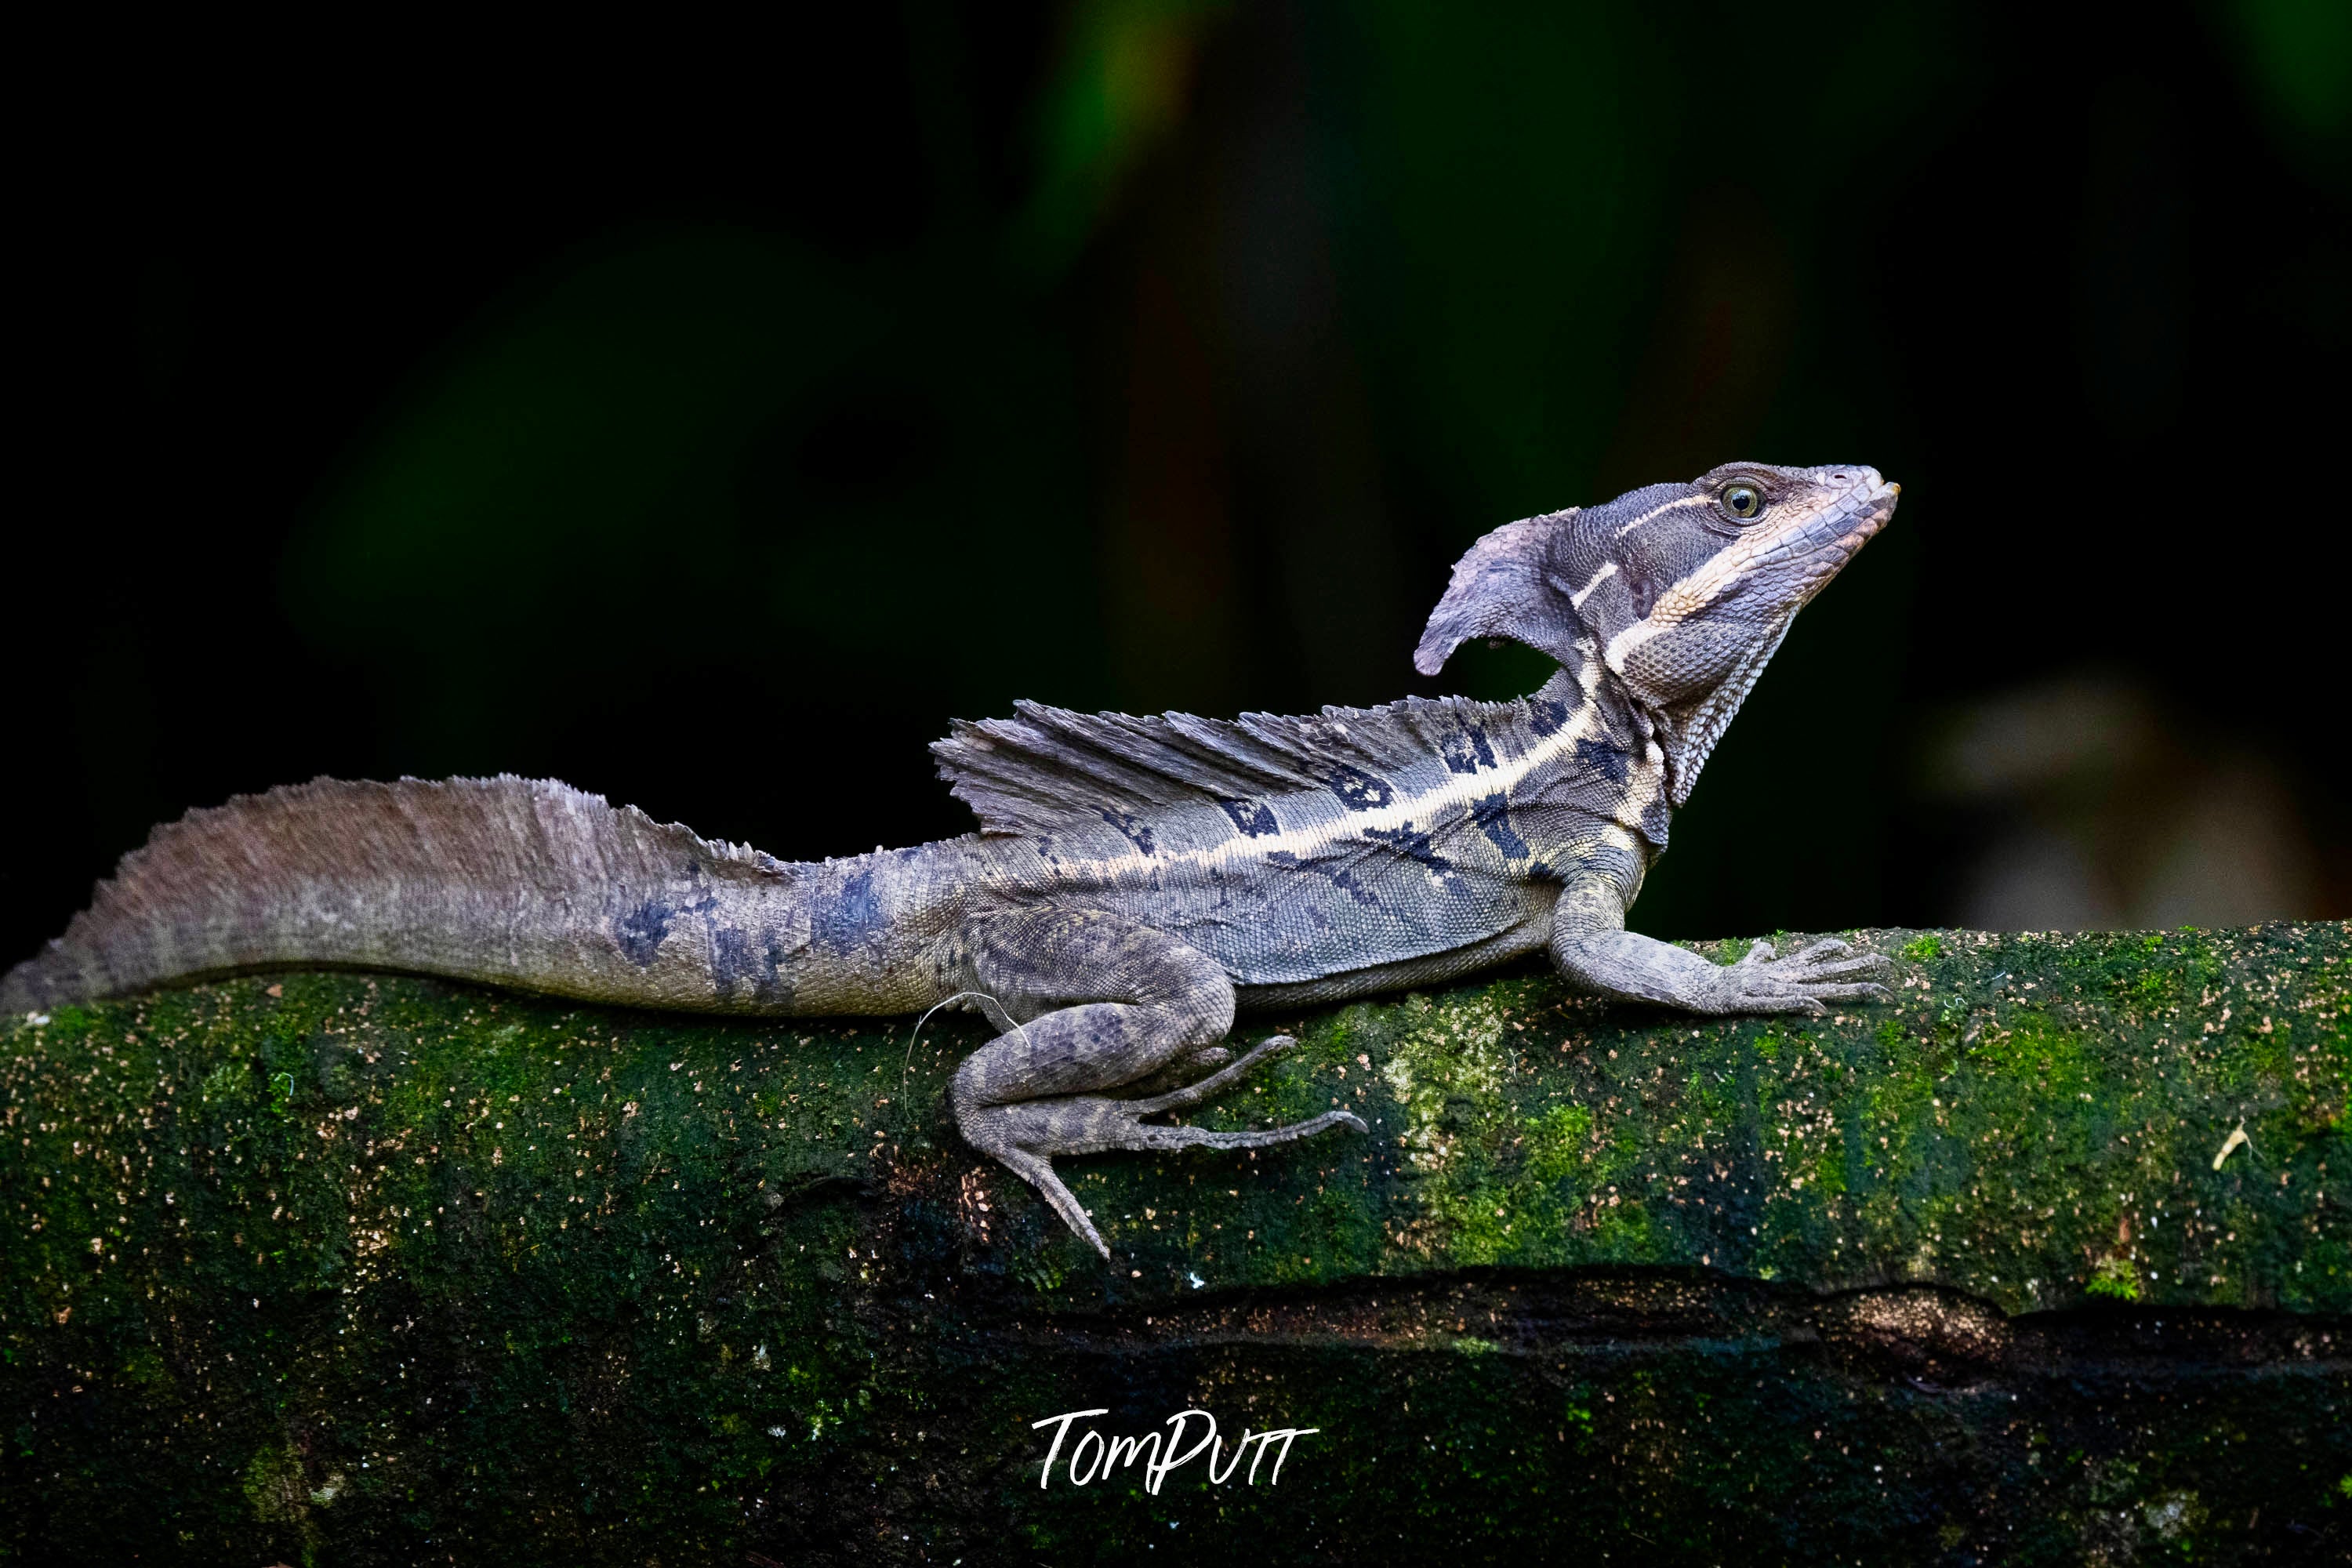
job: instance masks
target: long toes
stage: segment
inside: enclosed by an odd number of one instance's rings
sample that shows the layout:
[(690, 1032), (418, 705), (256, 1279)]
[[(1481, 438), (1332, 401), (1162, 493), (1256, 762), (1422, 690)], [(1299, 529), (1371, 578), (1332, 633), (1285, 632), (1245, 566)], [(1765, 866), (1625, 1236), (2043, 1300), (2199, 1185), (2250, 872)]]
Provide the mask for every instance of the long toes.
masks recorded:
[(1809, 994), (1792, 992), (1747, 993), (1737, 997), (1726, 1011), (1759, 1015), (1785, 1015), (1789, 1014), (1819, 1015), (1826, 1011), (1824, 1006)]
[(1287, 1035), (1277, 1034), (1262, 1040), (1217, 1075), (1216, 1082), (1229, 1082), (1257, 1068), (1274, 1058), (1289, 1050), (1297, 1044), (1296, 1038)]
[(1849, 944), (1839, 939), (1826, 938), (1812, 943), (1787, 957), (1783, 962), (1794, 964), (1808, 964), (1825, 959), (1842, 956), (1853, 951)]
[[(1219, 1132), (1192, 1128), (1164, 1130), (1181, 1134), (1185, 1144), (1210, 1148), (1236, 1149), (1263, 1147), (1308, 1138), (1335, 1126), (1347, 1125), (1360, 1132), (1370, 1131), (1360, 1118), (1346, 1110), (1329, 1110), (1308, 1120), (1279, 1128), (1246, 1131)], [(1148, 1132), (1162, 1130), (1145, 1128), (1138, 1131)]]
[(1171, 1092), (1182, 1092), (1188, 1084), (1227, 1065), (1233, 1058), (1233, 1052), (1223, 1046), (1204, 1046), (1182, 1054), (1165, 1065), (1126, 1087), (1135, 1096), (1161, 1096)]
[(1874, 983), (1854, 984), (1807, 984), (1802, 994), (1812, 998), (1824, 1001), (1882, 1000), (1891, 996), (1887, 988)]
[(1233, 1059), (1215, 1072), (1190, 1085), (1152, 1097), (1126, 1101), (1127, 1110), (1135, 1118), (1188, 1108), (1217, 1094), (1268, 1060), (1297, 1043), (1291, 1036), (1276, 1035), (1262, 1042), (1236, 1061)]
[(1850, 958), (1808, 965), (1786, 977), (1799, 984), (1810, 984), (1817, 982), (1846, 980), (1863, 976), (1878, 976), (1886, 973), (1891, 966), (1877, 954), (1861, 954)]
[(1111, 1253), (1085, 1210), (1061, 1180), (1048, 1159), (1017, 1148), (988, 1151), (1006, 1167), (1035, 1187), (1058, 1216), (1076, 1233), (1092, 1246), (1106, 1261)]

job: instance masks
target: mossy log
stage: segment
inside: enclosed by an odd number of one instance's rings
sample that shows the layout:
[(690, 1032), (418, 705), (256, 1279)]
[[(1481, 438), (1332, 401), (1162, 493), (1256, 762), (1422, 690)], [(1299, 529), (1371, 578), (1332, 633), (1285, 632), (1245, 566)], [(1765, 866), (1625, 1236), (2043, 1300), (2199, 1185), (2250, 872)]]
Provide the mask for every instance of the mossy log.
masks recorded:
[[(406, 978), (313, 973), (250, 979), (0, 1024), (0, 1557), (100, 1563), (1036, 1563), (1144, 1552), (1244, 1561), (1366, 1561), (1442, 1548), (1467, 1560), (1673, 1562), (2328, 1560), (2352, 1543), (2351, 927), (2326, 924), (2152, 936), (1862, 932), (1902, 968), (1896, 1002), (1814, 1020), (1698, 1021), (1579, 1000), (1536, 973), (1290, 1019), (1300, 1047), (1202, 1121), (1262, 1126), (1344, 1104), (1372, 1127), (1281, 1151), (1066, 1162), (1116, 1255), (1105, 1267), (1020, 1184), (958, 1142), (942, 1104), (946, 1074), (986, 1032), (977, 1022), (712, 1022), (583, 1007)], [(1153, 1485), (1141, 1459), (1096, 1475), (1108, 1436), (1144, 1437), (1189, 1408), (1216, 1418), (1218, 1445)]]

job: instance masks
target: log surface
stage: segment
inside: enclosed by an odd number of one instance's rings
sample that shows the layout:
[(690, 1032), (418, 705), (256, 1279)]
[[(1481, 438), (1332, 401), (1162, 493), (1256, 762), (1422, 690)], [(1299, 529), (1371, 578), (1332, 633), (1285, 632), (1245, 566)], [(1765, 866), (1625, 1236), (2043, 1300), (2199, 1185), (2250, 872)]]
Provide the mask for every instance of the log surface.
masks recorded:
[[(1244, 1025), (1289, 1028), (1302, 1045), (1202, 1122), (1263, 1126), (1346, 1105), (1373, 1130), (1257, 1155), (1106, 1156), (1065, 1164), (1116, 1257), (1106, 1268), (1020, 1184), (961, 1146), (943, 1109), (947, 1073), (988, 1031), (975, 1022), (712, 1022), (593, 1009), (406, 978), (319, 973), (263, 977), (0, 1022), (0, 1556), (30, 1562), (473, 1563), (1039, 1562), (1144, 1552), (1339, 1562), (1441, 1549), (1480, 1562), (1548, 1561), (1566, 1542), (1643, 1562), (2331, 1560), (2352, 1546), (2352, 926), (2087, 936), (1864, 931), (1902, 967), (1897, 1002), (1812, 1021), (1696, 1021), (1576, 999), (1537, 973)], [(1277, 1477), (1129, 1464), (1074, 1485), (1070, 1459), (1087, 1432), (1141, 1439), (1189, 1407), (1215, 1417), (1223, 1463), (1244, 1432), (1297, 1427)], [(1085, 1409), (1045, 1485), (1046, 1419)]]

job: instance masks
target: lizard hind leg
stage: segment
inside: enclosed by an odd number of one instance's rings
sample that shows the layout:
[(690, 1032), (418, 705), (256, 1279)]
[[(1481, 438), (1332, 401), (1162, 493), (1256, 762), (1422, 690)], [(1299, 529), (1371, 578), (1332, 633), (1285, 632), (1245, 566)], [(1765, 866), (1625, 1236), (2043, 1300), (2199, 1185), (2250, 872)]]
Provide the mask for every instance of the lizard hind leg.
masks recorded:
[(1108, 1259), (1111, 1254), (1084, 1209), (1053, 1168), (1053, 1156), (1115, 1151), (1165, 1152), (1184, 1148), (1251, 1149), (1295, 1142), (1341, 1125), (1363, 1133), (1367, 1125), (1351, 1111), (1333, 1110), (1282, 1127), (1240, 1132), (1147, 1123), (1142, 1118), (1188, 1108), (1213, 1097), (1296, 1042), (1288, 1036), (1274, 1036), (1206, 1079), (1164, 1094), (1132, 1100), (1087, 1095), (1029, 1101), (1001, 1108), (982, 1118), (983, 1144), (968, 1124), (965, 1136), (1036, 1187), (1060, 1216)]
[(1002, 999), (1016, 1025), (960, 1065), (950, 1091), (954, 1110), (966, 1141), (1035, 1186), (1062, 1219), (1108, 1259), (1108, 1247), (1053, 1167), (1054, 1157), (1121, 1150), (1160, 1151), (1186, 1147), (1258, 1148), (1306, 1137), (1337, 1125), (1365, 1125), (1350, 1113), (1338, 1110), (1285, 1128), (1237, 1133), (1147, 1124), (1142, 1118), (1193, 1105), (1222, 1090), (1293, 1043), (1278, 1036), (1192, 1085), (1146, 1099), (1118, 1099), (1100, 1092), (1151, 1077), (1180, 1058), (1206, 1064), (1233, 1021), (1233, 992), (1229, 979), (1213, 961), (1173, 937), (1119, 917), (1082, 910), (1034, 910), (1000, 916), (973, 928), (971, 983)]

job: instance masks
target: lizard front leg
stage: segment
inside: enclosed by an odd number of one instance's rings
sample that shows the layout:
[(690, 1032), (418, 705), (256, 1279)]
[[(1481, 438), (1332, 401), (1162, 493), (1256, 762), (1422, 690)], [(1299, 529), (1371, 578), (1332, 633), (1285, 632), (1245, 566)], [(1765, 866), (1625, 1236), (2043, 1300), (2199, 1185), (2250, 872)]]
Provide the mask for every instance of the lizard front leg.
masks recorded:
[(1768, 942), (1759, 941), (1737, 963), (1723, 967), (1688, 951), (1623, 929), (1626, 898), (1618, 881), (1597, 870), (1572, 878), (1564, 888), (1555, 912), (1549, 952), (1561, 974), (1582, 988), (1609, 996), (1655, 1003), (1701, 1014), (1821, 1014), (1833, 1002), (1886, 998), (1889, 991), (1877, 981), (1892, 973), (1892, 963), (1880, 954), (1856, 952), (1844, 942), (1830, 938), (1781, 958)]
[(1338, 1110), (1283, 1128), (1242, 1133), (1147, 1124), (1142, 1118), (1195, 1104), (1227, 1087), (1292, 1042), (1278, 1036), (1190, 1088), (1146, 1099), (1124, 1100), (1097, 1092), (1132, 1083), (1224, 1037), (1233, 1022), (1234, 993), (1229, 977), (1213, 961), (1173, 937), (1124, 918), (1085, 910), (1038, 910), (984, 917), (968, 931), (968, 988), (994, 997), (1017, 1025), (961, 1063), (950, 1091), (960, 1129), (968, 1142), (1034, 1185), (1062, 1218), (1107, 1258), (1108, 1247), (1052, 1166), (1054, 1156), (1119, 1150), (1158, 1151), (1193, 1146), (1243, 1149), (1288, 1142), (1343, 1124), (1364, 1131), (1360, 1118)]

